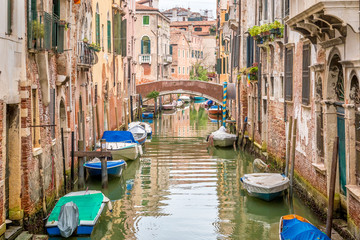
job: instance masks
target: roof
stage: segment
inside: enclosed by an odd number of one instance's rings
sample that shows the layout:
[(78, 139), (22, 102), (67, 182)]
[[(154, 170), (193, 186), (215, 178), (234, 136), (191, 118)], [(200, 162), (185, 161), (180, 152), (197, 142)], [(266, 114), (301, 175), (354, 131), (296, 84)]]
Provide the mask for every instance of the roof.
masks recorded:
[(177, 22), (172, 22), (170, 26), (172, 27), (185, 26), (193, 25), (196, 26), (208, 26), (215, 25), (216, 23), (216, 21), (179, 21)]
[[(156, 8), (151, 7), (144, 5), (138, 3), (140, 2), (137, 2), (136, 5), (136, 10), (149, 11), (160, 11)], [(146, 0), (142, 0), (144, 1)]]

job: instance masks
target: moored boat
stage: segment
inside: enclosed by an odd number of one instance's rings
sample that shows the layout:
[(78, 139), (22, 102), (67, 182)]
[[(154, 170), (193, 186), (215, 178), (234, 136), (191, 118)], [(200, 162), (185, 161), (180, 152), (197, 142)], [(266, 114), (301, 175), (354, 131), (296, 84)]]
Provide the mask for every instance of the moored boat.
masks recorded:
[(106, 140), (106, 149), (112, 153), (112, 158), (115, 159), (134, 160), (138, 158), (141, 153), (142, 155), (142, 148), (140, 144), (135, 140), (133, 135), (131, 132), (127, 131), (105, 131), (102, 138)]
[(300, 216), (293, 214), (292, 215), (288, 215), (282, 216), (280, 219), (279, 230), (279, 239), (282, 240), (298, 240), (302, 239), (313, 240), (330, 240), (330, 239), (326, 234), (322, 232), (312, 224), (306, 219)]
[(228, 147), (233, 146), (233, 145), (236, 140), (236, 135), (227, 133), (225, 127), (221, 126), (220, 129), (214, 132), (209, 136), (209, 140), (210, 144), (211, 145), (219, 147)]
[[(106, 162), (108, 175), (112, 175), (118, 177), (120, 177), (122, 174), (124, 167), (125, 169), (126, 163), (124, 160), (111, 160)], [(84, 166), (87, 170), (90, 176), (100, 176), (101, 174), (101, 161), (98, 159), (96, 158), (91, 161), (85, 163)]]
[(145, 142), (147, 137), (147, 133), (144, 127), (139, 125), (132, 126), (134, 127), (129, 128), (129, 130), (133, 135), (134, 139), (140, 144), (144, 144)]
[(46, 222), (45, 228), (50, 236), (59, 236), (68, 237), (74, 234), (79, 235), (91, 235), (92, 231), (102, 212), (106, 203), (110, 203), (109, 199), (103, 195), (100, 191), (81, 191), (77, 192), (72, 192), (59, 199)]
[(184, 103), (181, 99), (178, 99), (177, 103), (175, 104), (177, 104), (176, 107), (180, 108), (181, 107), (185, 104)]
[(170, 104), (166, 104), (162, 105), (162, 109), (165, 110), (171, 110), (175, 109), (175, 106), (177, 106), (172, 103), (168, 103)]
[(285, 190), (289, 187), (289, 179), (285, 176), (281, 174), (277, 173), (254, 173), (252, 174), (245, 174), (241, 179), (242, 182), (249, 195), (255, 197), (262, 199), (266, 201), (270, 201), (280, 196), (283, 192)]
[(211, 106), (208, 110), (208, 114), (215, 115), (221, 115), (222, 113), (222, 108), (219, 106), (213, 105), (215, 106)]
[(152, 135), (152, 128), (148, 123), (136, 121), (137, 122), (133, 122), (129, 123), (128, 128), (129, 126), (129, 129), (137, 125), (139, 125), (145, 128), (146, 132), (148, 137), (151, 137)]
[(142, 118), (145, 119), (153, 119), (154, 117), (154, 113), (149, 111), (144, 112), (142, 114)]
[(190, 102), (190, 97), (189, 96), (185, 96), (183, 95), (178, 98), (182, 100), (186, 103)]

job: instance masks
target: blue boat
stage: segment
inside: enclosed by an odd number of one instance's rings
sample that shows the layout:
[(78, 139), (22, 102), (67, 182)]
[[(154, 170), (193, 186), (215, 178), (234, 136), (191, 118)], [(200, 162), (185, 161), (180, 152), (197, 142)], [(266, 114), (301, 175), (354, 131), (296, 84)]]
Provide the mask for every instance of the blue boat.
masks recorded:
[(281, 174), (275, 173), (255, 173), (251, 174), (245, 174), (241, 179), (242, 182), (249, 195), (255, 197), (262, 199), (266, 201), (270, 201), (282, 195), (283, 191), (289, 187), (289, 179), (285, 176)]
[[(92, 231), (102, 212), (104, 208), (106, 203), (110, 203), (109, 199), (103, 195), (100, 191), (81, 191), (79, 192), (72, 192), (66, 195), (59, 199), (51, 213), (45, 225), (47, 232), (50, 236), (63, 236), (64, 232), (60, 230), (63, 227), (67, 228), (71, 228), (74, 230), (69, 235), (91, 235)], [(61, 212), (62, 206), (70, 202), (74, 203), (78, 209), (78, 215), (79, 219), (77, 226), (68, 226), (69, 222), (65, 220), (66, 226), (62, 226), (61, 222), (65, 219), (61, 219)]]
[(198, 96), (194, 96), (194, 100), (199, 100), (197, 101), (201, 100), (205, 100), (205, 98), (203, 97)]
[(300, 216), (296, 215), (292, 214), (294, 215), (288, 215), (281, 217), (280, 221), (279, 230), (279, 239), (282, 240), (304, 240), (302, 239), (311, 240), (330, 240), (330, 239), (326, 234), (322, 232), (308, 221), (308, 220)]
[[(108, 175), (114, 175), (112, 176), (120, 177), (122, 174), (124, 167), (125, 169), (126, 163), (124, 160), (115, 160), (113, 161), (107, 161), (107, 169)], [(90, 176), (101, 176), (101, 161), (97, 161), (99, 160), (95, 161), (90, 161), (84, 164), (84, 166), (87, 170)]]
[(154, 117), (154, 113), (152, 112), (143, 112), (142, 114), (142, 118), (145, 119), (153, 119)]

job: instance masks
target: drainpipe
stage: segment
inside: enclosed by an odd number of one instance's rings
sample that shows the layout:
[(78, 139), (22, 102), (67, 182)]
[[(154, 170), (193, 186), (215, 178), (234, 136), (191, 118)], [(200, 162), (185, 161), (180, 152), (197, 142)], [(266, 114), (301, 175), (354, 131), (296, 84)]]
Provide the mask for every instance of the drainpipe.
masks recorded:
[[(72, 110), (72, 53), (73, 49), (69, 48), (71, 49), (70, 54), (70, 83), (69, 88), (70, 94), (69, 98), (70, 102), (69, 107), (70, 105), (70, 112), (74, 112)], [(72, 1), (70, 1), (70, 20), (71, 22), (72, 8)], [(73, 122), (75, 125), (75, 113), (71, 114), (73, 115)], [(70, 29), (70, 38), (71, 36), (71, 27)], [(71, 40), (70, 43), (71, 45)]]
[[(243, 51), (239, 51), (242, 49), (241, 42), (242, 44), (241, 37), (242, 39), (241, 28), (241, 0), (238, 0), (239, 7), (238, 8), (239, 12), (238, 19), (238, 29), (237, 31), (238, 39), (237, 39), (239, 47), (238, 52), (238, 63), (237, 70), (239, 73), (240, 69), (241, 55), (240, 53)], [(238, 104), (237, 109), (238, 107), (238, 113), (237, 111), (238, 117), (237, 115), (238, 122), (237, 127), (238, 125), (238, 130), (240, 130), (241, 122), (242, 124), (240, 113), (241, 115), (241, 93), (240, 88), (242, 83), (240, 79), (240, 82), (237, 81), (237, 75), (235, 81), (237, 83), (238, 87)]]

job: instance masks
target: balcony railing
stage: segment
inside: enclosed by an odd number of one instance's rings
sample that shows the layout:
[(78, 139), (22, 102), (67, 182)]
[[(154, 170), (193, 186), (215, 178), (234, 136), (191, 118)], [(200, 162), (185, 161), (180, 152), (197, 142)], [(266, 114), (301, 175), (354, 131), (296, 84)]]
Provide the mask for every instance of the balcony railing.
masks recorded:
[(172, 55), (165, 55), (164, 58), (164, 62), (165, 64), (169, 64), (172, 63), (173, 59), (172, 60)]
[(78, 64), (81, 67), (90, 67), (98, 62), (98, 58), (96, 54), (95, 55), (95, 51), (90, 48), (90, 44), (89, 44), (82, 41), (80, 42), (78, 42), (77, 46)]
[(149, 54), (143, 54), (139, 56), (139, 63), (142, 64), (151, 64), (151, 55)]
[(48, 50), (55, 49), (59, 52), (63, 52), (64, 46), (65, 22), (59, 21), (59, 19), (56, 15), (43, 11), (31, 11), (28, 16), (28, 27), (27, 31), (28, 39), (28, 48), (35, 50)]

